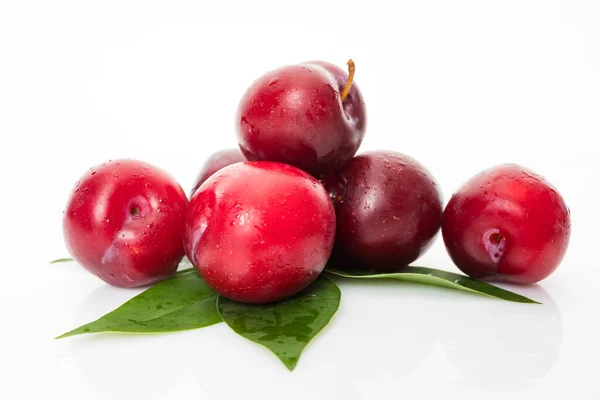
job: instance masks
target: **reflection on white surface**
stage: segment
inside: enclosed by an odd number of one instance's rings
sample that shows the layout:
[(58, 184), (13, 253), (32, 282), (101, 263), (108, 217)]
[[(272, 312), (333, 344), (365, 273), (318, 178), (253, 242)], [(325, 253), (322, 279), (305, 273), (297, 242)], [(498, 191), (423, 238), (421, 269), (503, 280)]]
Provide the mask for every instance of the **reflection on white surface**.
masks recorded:
[[(88, 387), (103, 398), (123, 398), (127, 396), (131, 398), (155, 398), (167, 392), (182, 379), (182, 369), (185, 364), (178, 359), (179, 355), (168, 346), (156, 344), (160, 335), (95, 334), (94, 334), (70, 338), (74, 360)], [(102, 285), (93, 291), (83, 302), (75, 318), (78, 323), (90, 322), (108, 310), (112, 310), (141, 290), (123, 290), (106, 285)], [(161, 335), (163, 339), (170, 339), (165, 335)]]
[[(544, 304), (519, 304), (451, 290), (396, 282), (343, 281), (345, 297), (336, 328), (338, 336), (344, 331), (344, 340), (336, 341), (337, 360), (349, 359), (349, 353), (355, 362), (340, 363), (337, 367), (338, 379), (346, 381), (346, 386), (361, 387), (394, 383), (411, 377), (421, 368), (426, 372), (430, 367), (444, 365), (444, 376), (456, 376), (456, 382), (487, 391), (503, 391), (521, 389), (535, 384), (551, 370), (558, 360), (563, 333), (561, 316), (550, 294), (538, 285), (505, 287), (539, 301)], [(440, 364), (438, 359), (445, 357), (448, 362)]]
[[(437, 323), (435, 316), (436, 297), (432, 296), (416, 295), (415, 286), (410, 286), (394, 281), (375, 281), (363, 280), (359, 281), (337, 280), (343, 287), (345, 296), (339, 312), (337, 334), (345, 335), (343, 340), (334, 341), (337, 360), (351, 359), (356, 362), (338, 363), (337, 373), (345, 379), (354, 382), (369, 382), (381, 380), (387, 381), (401, 379), (411, 374), (427, 358), (435, 343), (437, 336)], [(398, 301), (395, 308), (389, 309), (390, 302), (395, 296)], [(355, 290), (365, 295), (353, 296)]]
[[(324, 394), (334, 399), (337, 387), (333, 385), (334, 364), (319, 365), (312, 360), (300, 360), (305, 363), (303, 374), (298, 367), (294, 373), (290, 373), (277, 358), (265, 349), (236, 335), (224, 323), (215, 326), (184, 332), (161, 334), (116, 334), (108, 333), (85, 335), (64, 339), (71, 341), (72, 357), (87, 386), (102, 398), (159, 399), (171, 399), (173, 393), (177, 393), (179, 386), (195, 385), (199, 391), (212, 400), (229, 400), (233, 398), (255, 399), (278, 398), (284, 394), (286, 399), (321, 399)], [(103, 285), (96, 289), (84, 300), (75, 318), (77, 324), (90, 322), (142, 291), (138, 289), (125, 290)], [(317, 343), (313, 343), (313, 348), (318, 356), (321, 350), (317, 348)], [(360, 397), (351, 397), (347, 400), (354, 400)], [(353, 388), (343, 388), (347, 392)]]
[[(182, 333), (151, 335), (102, 334), (69, 338), (73, 359), (88, 388), (103, 398), (169, 398), (181, 387), (195, 386), (210, 399), (228, 399), (242, 397), (246, 399), (279, 398), (284, 390), (287, 399), (334, 399), (355, 400), (376, 398), (363, 396), (376, 388), (391, 392), (421, 381), (432, 382), (429, 372), (432, 367), (440, 374), (434, 380), (439, 382), (442, 376), (453, 382), (486, 391), (510, 391), (534, 385), (552, 369), (558, 359), (563, 332), (561, 317), (550, 295), (539, 286), (510, 288), (544, 303), (543, 305), (513, 303), (446, 289), (388, 281), (358, 281), (338, 280), (343, 292), (341, 307), (328, 328), (307, 347), (295, 371), (291, 373), (267, 350), (233, 334), (224, 324)], [(88, 322), (121, 304), (140, 291), (117, 289), (104, 284), (91, 293), (82, 304), (76, 316), (76, 323)]]
[(176, 354), (169, 350), (169, 346), (156, 346), (155, 340), (149, 336), (115, 336), (104, 335), (95, 337), (72, 338), (73, 359), (88, 388), (104, 398), (153, 398), (166, 393), (183, 378), (181, 368), (184, 364), (180, 363)]
[(448, 360), (458, 371), (461, 381), (467, 385), (493, 391), (513, 390), (533, 385), (549, 372), (558, 360), (563, 333), (561, 316), (550, 294), (538, 285), (529, 288), (511, 287), (544, 304), (540, 305), (518, 304), (488, 301), (484, 302), (472, 301), (467, 302), (454, 312), (449, 314), (444, 328), (442, 332), (441, 343)]

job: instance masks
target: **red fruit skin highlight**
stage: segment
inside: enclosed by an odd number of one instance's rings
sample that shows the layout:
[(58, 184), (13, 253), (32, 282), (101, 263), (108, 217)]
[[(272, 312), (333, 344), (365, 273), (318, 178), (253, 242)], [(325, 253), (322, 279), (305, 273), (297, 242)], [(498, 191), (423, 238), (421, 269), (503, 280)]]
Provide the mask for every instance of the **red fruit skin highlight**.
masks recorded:
[(255, 81), (247, 90), (240, 101), (237, 114), (236, 125), (239, 147), (248, 160), (277, 161), (295, 166), (317, 177), (322, 177), (335, 171), (352, 158), (362, 142), (366, 128), (366, 112), (364, 100), (358, 86), (353, 82), (348, 95), (342, 103), (341, 96), (349, 74), (335, 65), (320, 61), (314, 61), (301, 64), (286, 66), (266, 73)]
[(202, 184), (190, 202), (184, 233), (184, 243), (188, 257), (208, 284), (217, 292), (233, 300), (249, 303), (270, 303), (289, 297), (307, 286), (317, 278), (325, 266), (332, 251), (335, 235), (335, 211), (327, 193), (319, 182), (308, 174), (292, 166), (273, 162), (247, 162), (231, 165), (217, 172)]
[(205, 181), (216, 172), (225, 167), (238, 162), (243, 162), (247, 160), (238, 148), (234, 149), (225, 149), (212, 154), (203, 164), (198, 174), (190, 193), (190, 199), (196, 191), (201, 185)]
[(453, 195), (444, 212), (442, 230), (445, 245), (453, 261), (464, 273), (475, 278), (523, 284), (535, 283), (547, 277), (558, 267), (567, 250), (571, 228), (569, 211), (563, 199), (554, 186), (530, 170), (515, 164), (505, 164), (483, 171), (469, 180)]
[(442, 198), (437, 183), (428, 170), (414, 159), (404, 154), (388, 151), (371, 151), (355, 157), (336, 173), (325, 179), (325, 185), (335, 203), (337, 219), (337, 233), (334, 253), (336, 265), (340, 268), (358, 268), (367, 270), (394, 271), (406, 266), (414, 261), (428, 249), (440, 228), (442, 212)]
[(70, 195), (63, 219), (63, 232), (67, 248), (75, 260), (90, 272), (111, 285), (122, 287), (134, 287), (153, 284), (174, 274), (184, 254), (182, 243), (182, 233), (188, 199), (180, 186), (170, 175), (158, 168), (137, 160), (119, 160), (108, 162), (89, 170), (78, 182)]

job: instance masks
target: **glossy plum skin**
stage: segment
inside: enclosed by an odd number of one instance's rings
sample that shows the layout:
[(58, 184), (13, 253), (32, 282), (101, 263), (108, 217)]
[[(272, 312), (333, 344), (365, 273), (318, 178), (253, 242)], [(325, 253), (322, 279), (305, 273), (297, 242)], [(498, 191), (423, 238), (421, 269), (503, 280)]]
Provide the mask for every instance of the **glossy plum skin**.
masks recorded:
[(366, 126), (366, 112), (363, 98), (357, 85), (353, 82), (349, 94), (342, 103), (340, 94), (344, 88), (349, 74), (336, 66), (322, 61), (316, 61), (287, 66), (266, 73), (257, 80), (247, 89), (240, 102), (237, 113), (236, 126), (240, 148), (248, 160), (277, 161), (295, 166), (317, 177), (322, 177), (336, 170), (352, 158), (358, 149), (364, 137)]
[(246, 159), (239, 149), (235, 148), (236, 149), (225, 149), (212, 154), (204, 163), (201, 168), (191, 191), (190, 192), (190, 198), (201, 185), (205, 181), (216, 172), (225, 167), (238, 162), (244, 162)]
[(63, 219), (63, 230), (65, 242), (70, 253), (80, 265), (109, 284), (120, 287), (134, 287), (153, 284), (174, 274), (183, 255), (182, 234), (188, 200), (182, 189), (172, 177), (163, 171), (144, 162), (126, 159), (108, 162), (89, 170), (78, 182), (70, 195)]
[(184, 230), (184, 241), (188, 257), (208, 284), (217, 292), (233, 300), (249, 303), (270, 303), (289, 297), (307, 286), (316, 279), (323, 269), (331, 253), (335, 237), (335, 214), (332, 203), (323, 186), (308, 174), (292, 166), (271, 162), (246, 162), (232, 165), (219, 171), (208, 179), (198, 190), (191, 200)]
[(427, 250), (440, 227), (443, 208), (441, 194), (433, 176), (420, 164), (412, 158), (403, 154), (389, 151), (375, 151), (356, 156), (337, 173), (326, 179), (325, 184), (335, 204), (337, 219), (337, 233), (334, 253), (336, 266), (340, 268), (356, 268), (383, 271), (392, 271), (407, 266)]
[(535, 283), (547, 277), (558, 267), (566, 252), (570, 236), (570, 213), (563, 199), (555, 188), (542, 177), (527, 169), (515, 164), (505, 164), (483, 171), (469, 180), (453, 195), (444, 212), (442, 231), (446, 247), (454, 263), (467, 275), (477, 278), (523, 284)]

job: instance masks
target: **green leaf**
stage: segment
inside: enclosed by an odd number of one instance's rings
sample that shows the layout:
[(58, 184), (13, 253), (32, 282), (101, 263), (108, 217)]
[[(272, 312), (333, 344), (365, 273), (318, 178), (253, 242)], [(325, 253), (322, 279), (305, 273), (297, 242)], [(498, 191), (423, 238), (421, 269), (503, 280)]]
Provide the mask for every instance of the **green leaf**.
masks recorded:
[(82, 326), (57, 337), (57, 339), (87, 333), (111, 332), (147, 333), (172, 332), (199, 328), (215, 324), (222, 321), (216, 307), (217, 295), (201, 278), (194, 268), (179, 272), (176, 276), (156, 284), (142, 293), (128, 301), (118, 308), (95, 321)]
[(50, 262), (49, 264), (64, 263), (68, 262), (72, 262), (75, 261), (71, 258), (59, 258), (61, 259), (57, 259)]
[(345, 271), (328, 267), (325, 271), (331, 274), (347, 278), (364, 279), (393, 279), (403, 281), (461, 290), (484, 295), (513, 302), (542, 304), (531, 299), (487, 283), (462, 275), (440, 270), (422, 267), (407, 267), (397, 272), (389, 273), (370, 272), (360, 271)]
[(336, 284), (329, 279), (321, 276), (317, 281), (296, 296), (278, 303), (263, 305), (253, 305), (238, 303), (221, 296), (218, 301), (218, 309), (222, 318), (236, 333), (269, 349), (282, 361), (289, 370), (294, 370), (304, 348), (328, 323), (339, 307), (341, 295), (340, 291)]

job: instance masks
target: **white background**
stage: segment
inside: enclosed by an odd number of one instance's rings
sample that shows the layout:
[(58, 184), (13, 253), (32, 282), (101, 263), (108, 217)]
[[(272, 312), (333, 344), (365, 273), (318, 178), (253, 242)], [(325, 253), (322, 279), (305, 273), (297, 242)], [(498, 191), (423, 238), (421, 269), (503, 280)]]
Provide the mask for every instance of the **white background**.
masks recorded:
[[(598, 198), (600, 107), (600, 3), (596, 1), (323, 1), (104, 1), (100, 2), (1, 0), (0, 5), (0, 214), (2, 252), (0, 358), (0, 397), (7, 399), (36, 398), (91, 399), (335, 399), (438, 398), (487, 399), (598, 398), (599, 319)], [(536, 286), (512, 289), (544, 302), (543, 306), (514, 304), (441, 289), (392, 283), (364, 284), (340, 282), (344, 301), (329, 327), (311, 343), (292, 374), (269, 352), (231, 333), (224, 324), (185, 333), (140, 336), (100, 335), (53, 341), (54, 336), (103, 315), (139, 291), (110, 288), (75, 264), (48, 265), (49, 260), (67, 255), (61, 232), (62, 211), (73, 184), (89, 167), (112, 158), (128, 157), (142, 159), (167, 169), (188, 190), (202, 161), (211, 152), (236, 145), (232, 123), (237, 103), (246, 87), (264, 71), (290, 63), (320, 59), (343, 65), (350, 56), (357, 64), (356, 80), (367, 101), (369, 122), (363, 149), (389, 149), (404, 152), (423, 162), (440, 181), (446, 201), (460, 184), (481, 169), (503, 162), (518, 162), (547, 177), (560, 190), (572, 212), (572, 241), (565, 260), (556, 273)], [(455, 271), (440, 239), (417, 264)]]

